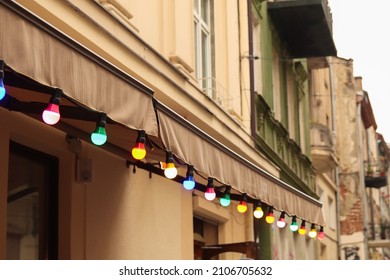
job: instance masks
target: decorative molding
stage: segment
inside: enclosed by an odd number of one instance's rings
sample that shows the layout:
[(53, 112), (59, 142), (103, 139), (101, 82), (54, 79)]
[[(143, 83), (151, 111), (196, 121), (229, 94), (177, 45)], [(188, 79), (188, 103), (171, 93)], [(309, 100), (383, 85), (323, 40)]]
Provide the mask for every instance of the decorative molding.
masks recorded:
[(169, 58), (170, 62), (180, 69), (182, 69), (181, 68), (185, 70), (185, 72), (192, 73), (194, 72), (194, 70), (189, 64), (185, 62), (186, 61), (179, 56), (177, 55), (171, 55)]
[(99, 3), (103, 8), (115, 18), (119, 21), (131, 28), (139, 32), (139, 30), (136, 26), (132, 24), (130, 20), (134, 17), (133, 16), (126, 7), (125, 7), (117, 0), (95, 0), (95, 2)]

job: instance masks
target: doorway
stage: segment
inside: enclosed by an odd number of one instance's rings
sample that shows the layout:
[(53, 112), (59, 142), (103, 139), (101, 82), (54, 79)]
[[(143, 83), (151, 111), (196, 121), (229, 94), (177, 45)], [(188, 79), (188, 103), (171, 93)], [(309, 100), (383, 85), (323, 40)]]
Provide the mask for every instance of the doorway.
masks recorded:
[(7, 216), (7, 259), (17, 260), (18, 259), (32, 260), (39, 259), (58, 259), (58, 158), (52, 156), (11, 141), (10, 143), (9, 164), (8, 191)]

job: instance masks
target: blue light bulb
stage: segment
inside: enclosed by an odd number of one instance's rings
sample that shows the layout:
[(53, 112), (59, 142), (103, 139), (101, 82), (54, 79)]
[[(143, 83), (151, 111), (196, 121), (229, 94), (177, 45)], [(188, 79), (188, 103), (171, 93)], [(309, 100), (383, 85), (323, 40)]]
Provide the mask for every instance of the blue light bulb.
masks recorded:
[(183, 181), (183, 185), (186, 190), (190, 190), (194, 189), (195, 185), (195, 182), (193, 176), (189, 176), (191, 175), (187, 176), (185, 180)]
[(5, 97), (6, 93), (6, 90), (4, 86), (3, 80), (4, 79), (0, 78), (0, 100), (1, 100)]
[(194, 189), (195, 185), (194, 177), (194, 167), (192, 165), (188, 165), (187, 174), (186, 173), (186, 178), (183, 182), (183, 185), (186, 190), (190, 190)]

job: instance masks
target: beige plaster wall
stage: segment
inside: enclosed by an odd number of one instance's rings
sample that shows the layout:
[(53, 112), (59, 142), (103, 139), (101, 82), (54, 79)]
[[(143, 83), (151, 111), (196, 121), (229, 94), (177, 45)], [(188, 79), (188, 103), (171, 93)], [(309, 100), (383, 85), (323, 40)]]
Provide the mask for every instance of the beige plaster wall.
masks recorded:
[(313, 123), (317, 123), (325, 125), (330, 129), (332, 129), (331, 93), (331, 86), (329, 78), (329, 68), (311, 69), (311, 89), (310, 87), (311, 95), (311, 102), (310, 106), (311, 110), (311, 120)]
[[(86, 259), (193, 259), (193, 251), (192, 212), (191, 194), (183, 190), (180, 185), (158, 176), (149, 177), (149, 173), (138, 169), (136, 174), (126, 167), (122, 159), (117, 159), (101, 154), (96, 154), (92, 157), (96, 164), (96, 168), (101, 171), (96, 174), (98, 184), (85, 187), (86, 205)], [(110, 176), (105, 175), (109, 172)]]

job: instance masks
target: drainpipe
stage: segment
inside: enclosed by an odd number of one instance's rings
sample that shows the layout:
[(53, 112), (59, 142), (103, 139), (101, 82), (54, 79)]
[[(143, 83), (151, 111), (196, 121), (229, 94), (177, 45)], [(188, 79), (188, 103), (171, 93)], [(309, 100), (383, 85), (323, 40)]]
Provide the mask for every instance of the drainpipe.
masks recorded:
[[(339, 168), (340, 167), (336, 166), (335, 171), (336, 194), (336, 209), (337, 231), (337, 253), (338, 259), (341, 259), (341, 236), (340, 209), (341, 209), (340, 204), (340, 187), (339, 172)], [(331, 103), (332, 125), (332, 135), (336, 135), (337, 132), (335, 120), (336, 119), (335, 112), (335, 95), (334, 91), (333, 66), (332, 64), (333, 62), (331, 57), (328, 57), (329, 71), (330, 86), (331, 94)]]
[[(250, 86), (249, 84), (250, 90), (250, 129), (251, 136), (254, 140), (256, 136), (256, 108), (255, 104), (256, 100), (256, 94), (254, 88), (254, 61), (253, 48), (254, 50), (253, 41), (253, 29), (252, 6), (252, 0), (247, 0), (247, 6), (248, 42), (249, 46), (248, 47), (249, 77), (250, 81), (249, 80)], [(261, 259), (260, 248), (260, 224), (258, 219), (256, 219), (252, 216), (253, 222), (252, 220), (253, 230), (253, 239), (257, 247), (257, 254), (256, 259)], [(237, 0), (238, 4), (240, 0)]]
[(361, 125), (360, 126), (361, 116), (361, 103), (364, 97), (364, 93), (362, 92), (358, 92), (357, 117), (356, 121), (357, 127), (358, 139), (360, 158), (360, 170), (361, 194), (362, 200), (361, 198), (362, 206), (363, 231), (364, 252), (365, 256), (364, 256), (367, 261), (368, 257), (368, 239), (367, 232), (368, 228), (367, 221), (367, 216), (366, 212), (367, 206), (367, 196), (365, 186), (364, 168), (363, 155), (363, 149)]
[(253, 46), (253, 30), (252, 7), (252, 0), (247, 0), (248, 20), (248, 26), (249, 56), (249, 64), (250, 86), (250, 123), (251, 135), (254, 139), (256, 135), (256, 95), (254, 87), (254, 56), (253, 51), (254, 47)]

